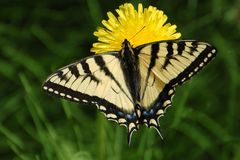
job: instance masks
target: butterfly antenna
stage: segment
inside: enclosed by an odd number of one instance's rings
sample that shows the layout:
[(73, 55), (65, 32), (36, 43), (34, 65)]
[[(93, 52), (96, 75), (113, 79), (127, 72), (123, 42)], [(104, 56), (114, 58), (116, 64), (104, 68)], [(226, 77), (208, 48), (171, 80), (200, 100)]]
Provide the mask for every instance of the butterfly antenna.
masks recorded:
[(129, 41), (135, 37), (136, 37), (136, 35), (140, 33), (146, 26), (143, 26), (139, 31), (134, 34), (132, 38), (129, 39)]

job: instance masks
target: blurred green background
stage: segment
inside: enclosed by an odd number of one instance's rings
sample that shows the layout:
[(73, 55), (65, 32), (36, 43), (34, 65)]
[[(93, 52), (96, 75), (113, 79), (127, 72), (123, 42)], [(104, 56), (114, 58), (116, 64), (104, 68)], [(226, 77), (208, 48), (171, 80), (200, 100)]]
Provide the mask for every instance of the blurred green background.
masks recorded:
[(102, 160), (141, 159), (146, 160), (199, 159), (240, 160), (240, 108), (238, 100), (240, 100), (240, 76), (239, 72), (240, 54), (240, 1), (234, 0), (187, 0), (183, 1), (173, 0), (146, 0), (130, 1), (136, 6), (137, 2), (142, 2), (144, 6), (153, 5), (164, 11), (169, 17), (168, 21), (178, 25), (178, 31), (182, 33), (182, 39), (194, 39), (206, 41), (214, 45), (218, 50), (218, 54), (215, 60), (209, 64), (206, 68), (184, 85), (178, 88), (173, 101), (173, 106), (168, 109), (164, 117), (160, 118), (160, 123), (163, 131), (164, 141), (159, 137), (155, 130), (142, 126), (138, 132), (134, 132), (131, 146), (128, 148), (126, 129), (113, 122), (107, 121), (102, 114), (97, 111), (96, 107), (78, 104), (45, 95), (41, 89), (41, 85), (48, 75), (57, 69), (91, 54), (89, 51), (92, 44), (96, 39), (92, 33), (106, 16), (106, 11), (113, 11), (126, 1), (74, 0), (31, 1), (27, 0), (0, 0), (0, 101), (0, 159), (31, 160), (88, 160), (95, 159)]

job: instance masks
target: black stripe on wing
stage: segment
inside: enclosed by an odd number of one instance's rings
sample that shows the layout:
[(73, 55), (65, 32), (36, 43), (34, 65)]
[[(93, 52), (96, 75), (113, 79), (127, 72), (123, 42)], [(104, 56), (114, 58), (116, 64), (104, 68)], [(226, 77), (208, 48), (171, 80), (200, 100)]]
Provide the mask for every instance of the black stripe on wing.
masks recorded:
[(178, 55), (182, 55), (182, 54), (185, 49), (185, 42), (183, 41), (179, 41), (177, 44), (178, 47), (177, 48)]
[[(151, 58), (150, 63), (148, 69), (148, 71), (149, 73), (151, 70), (155, 65), (157, 57), (158, 59), (157, 52), (158, 54), (160, 47), (159, 49), (159, 45), (157, 42), (155, 45), (154, 43), (151, 47)], [(148, 72), (148, 76), (149, 76), (149, 74)]]
[[(81, 61), (81, 64), (85, 74), (86, 74), (83, 79), (82, 81), (83, 81), (87, 78), (89, 77), (91, 80), (92, 81), (94, 81), (98, 83), (101, 81), (96, 77), (94, 76), (90, 70), (88, 63), (86, 63), (86, 59), (85, 59)], [(69, 69), (73, 68), (77, 68), (76, 65), (72, 65), (68, 67), (70, 68)], [(74, 76), (78, 78), (78, 75), (80, 74), (73, 74), (76, 75)]]
[(173, 55), (173, 42), (167, 42), (167, 53), (164, 63), (162, 67), (164, 69), (166, 69), (167, 65), (171, 64), (170, 63), (170, 59), (174, 57), (172, 57)]
[(80, 75), (79, 72), (76, 66), (77, 65), (73, 65), (69, 66), (69, 69), (72, 75), (73, 74), (77, 79)]
[(184, 47), (186, 42), (188, 42), (192, 43), (192, 46), (190, 47), (191, 51), (190, 50), (189, 54), (193, 54), (193, 52), (197, 50), (199, 45), (206, 45), (206, 47), (196, 58), (190, 65), (175, 78), (168, 83), (175, 86), (183, 83), (187, 80), (191, 78), (192, 76), (198, 72), (205, 66), (215, 57), (217, 52), (216, 48), (207, 43), (195, 41), (177, 41), (179, 47), (180, 45), (183, 49)]
[(150, 74), (151, 70), (155, 65), (156, 61), (158, 58), (157, 52), (158, 54), (160, 47), (159, 49), (159, 44), (157, 43), (153, 44), (151, 46), (151, 58), (150, 63), (148, 67), (148, 70), (147, 75), (145, 81), (145, 86), (141, 86), (144, 87), (144, 90), (141, 98), (144, 98), (145, 93), (147, 86), (148, 81)]

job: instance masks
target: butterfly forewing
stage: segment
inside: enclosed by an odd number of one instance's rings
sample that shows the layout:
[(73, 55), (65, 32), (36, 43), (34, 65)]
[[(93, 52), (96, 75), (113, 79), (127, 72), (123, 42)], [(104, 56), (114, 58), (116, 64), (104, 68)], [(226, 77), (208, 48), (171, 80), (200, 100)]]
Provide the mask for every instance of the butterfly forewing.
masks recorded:
[(100, 111), (102, 111), (109, 120), (113, 120), (128, 127), (130, 133), (136, 128), (137, 124), (137, 118), (134, 111), (134, 104), (130, 93), (128, 89), (124, 80), (123, 72), (120, 65), (121, 61), (118, 57), (118, 53), (109, 53), (94, 56), (86, 58), (63, 68), (59, 70), (55, 73), (50, 76), (43, 85), (43, 89), (48, 93), (52, 95), (56, 95), (74, 101), (87, 103), (91, 103), (96, 105)]

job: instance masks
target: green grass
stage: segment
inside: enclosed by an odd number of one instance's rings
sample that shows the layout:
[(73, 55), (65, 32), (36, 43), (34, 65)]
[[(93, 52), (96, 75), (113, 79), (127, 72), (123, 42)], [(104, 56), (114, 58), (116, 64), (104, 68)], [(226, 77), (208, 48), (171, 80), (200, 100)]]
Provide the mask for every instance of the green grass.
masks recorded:
[[(177, 24), (179, 30), (182, 34), (182, 39), (195, 39), (210, 42), (219, 50), (216, 59), (190, 81), (177, 89), (173, 102), (173, 106), (168, 109), (164, 117), (160, 118), (160, 123), (163, 131), (164, 141), (159, 137), (155, 130), (142, 126), (138, 132), (134, 132), (131, 147), (127, 143), (127, 133), (125, 128), (106, 120), (102, 114), (97, 111), (96, 107), (78, 104), (45, 95), (41, 89), (42, 83), (50, 73), (61, 67), (91, 54), (89, 51), (92, 44), (96, 39), (92, 34), (96, 27), (100, 25), (102, 18), (106, 18), (106, 11), (114, 11), (122, 1), (102, 1), (98, 0), (88, 1), (77, 1), (57, 0), (41, 2), (11, 0), (0, 2), (0, 85), (0, 159), (33, 160), (88, 160), (95, 159), (102, 160), (141, 159), (145, 160), (164, 159), (197, 159), (240, 160), (240, 110), (239, 106), (240, 86), (240, 52), (240, 18), (239, 1), (226, 1), (222, 0), (200, 1), (194, 0), (184, 1), (144, 1), (145, 6), (151, 4), (163, 10), (169, 17), (169, 22)], [(142, 1), (130, 1), (135, 4)]]

